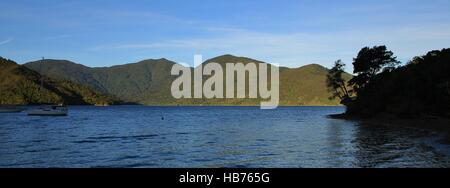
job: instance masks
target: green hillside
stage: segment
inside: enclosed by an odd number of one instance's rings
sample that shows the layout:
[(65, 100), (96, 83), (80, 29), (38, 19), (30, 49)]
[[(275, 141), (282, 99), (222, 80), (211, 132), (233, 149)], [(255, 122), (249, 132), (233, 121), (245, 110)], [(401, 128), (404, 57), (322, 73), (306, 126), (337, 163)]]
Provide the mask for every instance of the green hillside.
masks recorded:
[[(313, 105), (311, 106), (320, 105), (338, 105), (339, 103), (338, 99), (329, 100), (330, 94), (326, 86), (326, 76), (328, 69), (320, 65), (315, 64), (311, 64), (299, 68), (289, 69), (290, 68), (280, 69), (280, 96), (282, 104), (289, 105)], [(351, 74), (344, 74), (344, 78), (347, 80), (351, 79)]]
[[(71, 62), (62, 60), (44, 60), (44, 62), (37, 61), (25, 64), (27, 67), (53, 78), (69, 80), (85, 85), (107, 94), (112, 95), (126, 101), (139, 103), (149, 105), (259, 105), (261, 99), (184, 99), (176, 100), (171, 95), (170, 89), (172, 82), (176, 77), (170, 75), (171, 66), (175, 63), (166, 59), (150, 59), (131, 64), (120, 65), (111, 67), (91, 68)], [(331, 94), (327, 90), (325, 83), (327, 69), (319, 65), (309, 65), (302, 67), (293, 69), (284, 67), (280, 67), (280, 104), (285, 105), (338, 105), (340, 101), (328, 99)], [(231, 55), (224, 55), (204, 61), (206, 63), (215, 62), (221, 64), (223, 68), (224, 63), (246, 63), (250, 62), (265, 63), (245, 57), (238, 57)], [(346, 73), (345, 78), (351, 79), (350, 75)]]
[(171, 68), (174, 63), (165, 59), (159, 59), (155, 60), (146, 60), (131, 64), (121, 65), (111, 67), (91, 68), (71, 62), (63, 60), (50, 60), (38, 61), (25, 64), (28, 67), (43, 74), (53, 78), (69, 80), (88, 86), (96, 90), (119, 98), (125, 101), (134, 102), (139, 102), (143, 100), (146, 95), (161, 92), (162, 88), (168, 85), (170, 90), (171, 79), (169, 78)]
[(39, 73), (28, 68), (17, 64), (13, 61), (6, 59), (0, 57), (0, 105), (9, 104), (19, 105), (32, 104), (55, 104), (59, 103), (72, 104), (111, 104), (115, 102), (112, 99), (92, 90), (85, 86), (69, 81), (57, 80), (46, 77), (43, 78), (43, 86), (41, 89), (41, 76)]

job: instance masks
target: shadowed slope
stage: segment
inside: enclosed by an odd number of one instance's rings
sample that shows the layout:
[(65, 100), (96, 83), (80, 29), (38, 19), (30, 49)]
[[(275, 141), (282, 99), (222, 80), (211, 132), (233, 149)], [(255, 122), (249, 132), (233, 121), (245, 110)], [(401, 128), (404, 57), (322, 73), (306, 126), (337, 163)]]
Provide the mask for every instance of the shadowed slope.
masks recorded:
[[(67, 79), (78, 83), (87, 85), (101, 92), (115, 96), (125, 101), (134, 102), (151, 105), (255, 105), (259, 105), (261, 99), (186, 99), (176, 100), (171, 95), (170, 89), (172, 81), (177, 78), (170, 75), (171, 66), (176, 63), (165, 59), (151, 59), (134, 63), (110, 67), (92, 68), (62, 60), (46, 60), (42, 64), (38, 61), (25, 64), (28, 67), (51, 77), (62, 79)], [(325, 83), (327, 69), (319, 65), (314, 64), (298, 68), (292, 68), (280, 67), (280, 103), (283, 105), (339, 105), (339, 101), (335, 100), (329, 100), (330, 93), (327, 90)], [(204, 64), (215, 62), (220, 64), (225, 72), (225, 63), (242, 63), (246, 64), (250, 62), (263, 63), (264, 62), (244, 57), (239, 57), (231, 55), (223, 55), (205, 61)], [(351, 75), (346, 73), (345, 78), (351, 78)], [(209, 77), (204, 76), (204, 81)]]
[(57, 80), (47, 77), (43, 78), (43, 87), (40, 86), (41, 75), (37, 72), (30, 69), (24, 66), (19, 65), (12, 61), (0, 57), (0, 104), (14, 104), (18, 105), (29, 104), (36, 104), (49, 103), (53, 104), (57, 103), (76, 104), (111, 104), (115, 101), (110, 98), (93, 91), (88, 87), (65, 80)]

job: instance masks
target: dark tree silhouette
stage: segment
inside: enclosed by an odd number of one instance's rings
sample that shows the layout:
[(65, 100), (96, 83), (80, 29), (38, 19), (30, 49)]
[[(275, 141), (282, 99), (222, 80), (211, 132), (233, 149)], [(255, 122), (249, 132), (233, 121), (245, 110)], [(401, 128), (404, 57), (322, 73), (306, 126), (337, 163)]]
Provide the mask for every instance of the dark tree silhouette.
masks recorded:
[(334, 99), (337, 97), (340, 99), (342, 104), (344, 104), (350, 100), (350, 95), (346, 85), (346, 83), (342, 76), (342, 75), (345, 71), (344, 70), (345, 65), (341, 60), (337, 60), (332, 68), (328, 71), (326, 83), (329, 91), (333, 94), (332, 95), (329, 99)]
[(397, 61), (392, 51), (388, 51), (385, 45), (381, 46), (375, 46), (371, 48), (367, 47), (361, 49), (356, 57), (353, 62), (354, 69), (353, 73), (358, 74), (349, 81), (350, 85), (352, 85), (356, 93), (367, 85), (367, 84), (374, 76), (382, 71), (390, 71), (394, 69), (396, 65), (401, 62)]
[[(450, 117), (450, 49), (446, 49), (430, 51), (426, 55), (413, 58), (410, 62), (403, 66), (397, 66), (399, 62), (397, 61), (392, 52), (387, 50), (385, 46), (376, 46), (372, 48), (363, 48), (358, 54), (353, 63), (355, 76), (349, 81), (349, 86), (355, 90), (355, 94), (351, 92), (352, 99), (343, 104), (347, 106), (347, 115), (363, 117), (372, 117), (380, 114), (406, 118), (434, 117), (438, 116), (445, 117)], [(333, 71), (330, 70), (330, 77), (327, 83), (332, 88), (337, 88), (339, 85), (333, 85), (336, 79), (333, 80)], [(338, 70), (339, 66), (338, 64), (335, 69), (334, 71)]]

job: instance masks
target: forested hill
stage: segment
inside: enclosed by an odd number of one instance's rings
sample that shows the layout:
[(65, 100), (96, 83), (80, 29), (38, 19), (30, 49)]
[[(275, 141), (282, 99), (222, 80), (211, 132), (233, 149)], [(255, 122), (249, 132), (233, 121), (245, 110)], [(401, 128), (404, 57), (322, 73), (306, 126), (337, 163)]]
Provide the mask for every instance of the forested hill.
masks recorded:
[[(0, 57), (0, 105), (15, 105), (38, 104), (57, 104), (61, 103), (68, 104), (78, 104), (82, 105), (89, 104), (100, 104), (98, 105), (114, 104), (115, 100), (102, 94), (98, 93), (87, 87), (67, 80), (57, 80), (47, 77), (42, 77), (39, 73), (24, 66), (18, 64), (11, 60)], [(43, 80), (43, 86), (41, 89), (41, 77)]]
[[(170, 89), (172, 82), (176, 77), (170, 75), (170, 71), (174, 62), (163, 58), (161, 59), (151, 59), (129, 64), (120, 65), (111, 67), (93, 68), (88, 67), (65, 60), (48, 60), (31, 62), (24, 65), (29, 68), (54, 78), (70, 80), (80, 84), (86, 85), (99, 91), (119, 98), (125, 101), (149, 105), (254, 105), (259, 105), (260, 100), (248, 99), (219, 99), (197, 100), (188, 99), (178, 100), (174, 99), (171, 95)], [(340, 100), (335, 99), (331, 100), (329, 98), (330, 94), (325, 83), (327, 71), (325, 67), (315, 64), (311, 64), (303, 67), (293, 68), (280, 67), (280, 105), (339, 105)], [(222, 55), (206, 61), (204, 63), (216, 62), (221, 64), (226, 63), (250, 62), (263, 63), (264, 62), (244, 57), (239, 57), (231, 55)], [(351, 74), (344, 74), (347, 80), (351, 79)]]

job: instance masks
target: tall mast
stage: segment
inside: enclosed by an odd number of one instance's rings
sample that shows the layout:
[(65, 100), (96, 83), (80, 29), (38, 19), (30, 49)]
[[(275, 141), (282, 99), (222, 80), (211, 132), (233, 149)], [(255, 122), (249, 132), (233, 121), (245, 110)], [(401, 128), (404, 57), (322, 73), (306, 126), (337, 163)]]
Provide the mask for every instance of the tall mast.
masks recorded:
[(43, 86), (43, 82), (44, 80), (42, 70), (42, 65), (44, 62), (44, 57), (42, 57), (42, 60), (40, 64), (40, 71), (39, 69), (40, 75), (40, 88), (42, 92)]

